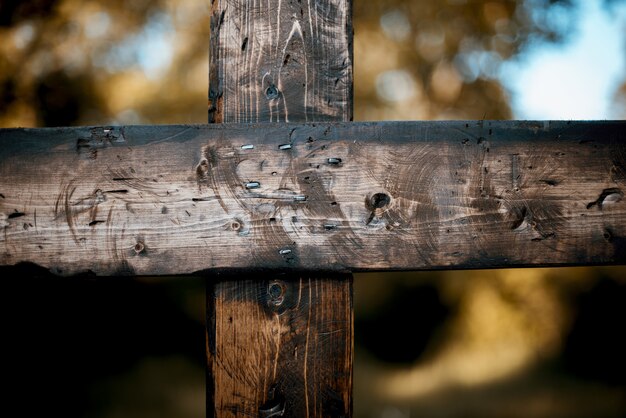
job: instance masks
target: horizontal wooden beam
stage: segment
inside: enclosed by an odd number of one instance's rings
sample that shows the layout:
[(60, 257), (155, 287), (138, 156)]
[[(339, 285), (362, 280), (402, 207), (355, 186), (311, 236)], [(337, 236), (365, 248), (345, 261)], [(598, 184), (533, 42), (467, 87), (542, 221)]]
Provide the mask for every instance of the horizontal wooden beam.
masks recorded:
[(0, 130), (0, 265), (35, 263), (61, 275), (89, 271), (99, 275), (124, 274), (148, 275), (189, 273), (227, 269), (333, 270), (344, 271), (607, 264), (626, 263), (626, 122), (519, 122), (445, 122), (342, 123), (97, 127)]

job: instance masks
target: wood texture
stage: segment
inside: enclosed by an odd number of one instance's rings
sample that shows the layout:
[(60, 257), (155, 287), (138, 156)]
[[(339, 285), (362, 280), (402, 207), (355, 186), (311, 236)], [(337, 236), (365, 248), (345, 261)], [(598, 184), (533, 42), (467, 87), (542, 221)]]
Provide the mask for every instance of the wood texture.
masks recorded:
[(212, 0), (209, 122), (295, 122), (318, 121), (352, 121), (352, 29), (350, 0)]
[[(539, 265), (622, 264), (626, 261), (626, 205), (623, 196), (626, 186), (626, 122), (494, 122), (424, 122), (178, 126), (107, 128), (9, 129), (0, 132), (0, 265), (32, 262), (64, 275), (90, 270), (97, 274), (183, 274), (216, 269), (314, 271), (322, 267), (338, 271), (397, 269), (472, 268)], [(251, 182), (259, 182), (259, 188), (245, 188)]]
[[(276, 281), (276, 275), (238, 275), (237, 282), (219, 281), (210, 286), (207, 329), (208, 359), (207, 412), (216, 416), (348, 417), (352, 411), (352, 278), (350, 274), (335, 275), (330, 279), (322, 263), (313, 277)], [(277, 0), (249, 1), (219, 1), (213, 1), (209, 103), (209, 122), (348, 121), (352, 119), (352, 51), (351, 4), (350, 0), (296, 1)], [(277, 254), (289, 261), (296, 252), (284, 246)], [(259, 180), (248, 179), (247, 190), (262, 190)], [(234, 221), (243, 233), (258, 220), (250, 219), (249, 223)], [(280, 152), (290, 152), (291, 142), (277, 144)], [(291, 196), (286, 199), (287, 206), (307, 197)], [(289, 193), (286, 184), (278, 185), (276, 193)], [(269, 228), (275, 229), (277, 218), (271, 215)]]
[(208, 329), (211, 373), (209, 388), (215, 383), (215, 391), (210, 401), (208, 415), (223, 416), (346, 417), (351, 415), (352, 361), (352, 281), (349, 275), (332, 276), (327, 274), (325, 278), (305, 276), (297, 278), (276, 274), (272, 278), (243, 281), (224, 281), (217, 284), (213, 298), (214, 307)]

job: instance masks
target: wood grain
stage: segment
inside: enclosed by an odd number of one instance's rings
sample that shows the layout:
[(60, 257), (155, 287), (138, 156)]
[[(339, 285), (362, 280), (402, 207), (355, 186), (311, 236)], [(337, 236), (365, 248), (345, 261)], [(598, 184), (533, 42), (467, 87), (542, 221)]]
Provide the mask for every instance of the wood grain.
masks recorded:
[(209, 122), (269, 122), (352, 121), (352, 28), (350, 0), (250, 0), (213, 0), (212, 4), (209, 115)]
[(215, 383), (215, 390), (211, 400), (208, 413), (217, 416), (231, 416), (338, 417), (351, 415), (352, 361), (352, 282), (349, 275), (303, 276), (293, 278), (279, 273), (265, 279), (247, 280), (223, 281), (216, 285), (208, 338), (211, 370), (209, 388)]
[[(238, 282), (218, 281), (209, 286), (207, 331), (208, 357), (207, 412), (216, 416), (348, 417), (352, 412), (352, 276), (348, 274), (330, 276), (322, 263), (314, 276), (297, 276), (277, 282), (275, 274), (241, 274), (235, 277)], [(351, 4), (350, 0), (297, 1), (276, 0), (252, 1), (218, 1), (213, 1), (212, 10), (209, 109), (209, 122), (352, 121), (352, 47)], [(278, 234), (274, 237), (288, 244), (289, 240), (281, 231), (275, 216), (270, 216), (268, 227)], [(289, 261), (295, 252), (289, 247), (278, 249), (278, 255)], [(263, 219), (246, 222), (235, 221), (235, 227), (246, 233), (248, 227)], [(246, 184), (249, 190), (260, 191), (263, 187), (258, 180), (249, 179)], [(292, 144), (286, 141), (278, 145), (279, 151), (290, 153)], [(303, 202), (306, 197), (291, 195), (283, 203)], [(276, 193), (289, 193), (288, 186), (279, 184)]]
[[(626, 122), (465, 122), (445, 122), (273, 124), (99, 128), (12, 129), (0, 130), (0, 265), (32, 262), (62, 275), (90, 271), (101, 276), (122, 273), (144, 275), (183, 274), (220, 269), (296, 271), (325, 269), (343, 271), (611, 264), (625, 263), (626, 211)], [(259, 188), (245, 188), (250, 182), (259, 182)]]

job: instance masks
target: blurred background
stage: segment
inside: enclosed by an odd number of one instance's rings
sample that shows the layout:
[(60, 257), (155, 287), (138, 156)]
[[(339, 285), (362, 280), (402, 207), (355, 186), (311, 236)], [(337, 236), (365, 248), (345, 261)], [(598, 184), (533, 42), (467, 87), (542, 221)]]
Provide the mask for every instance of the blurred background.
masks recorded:
[[(623, 337), (626, 317), (626, 267), (361, 274), (355, 276), (355, 417), (389, 418), (432, 417), (626, 417), (626, 344)], [(354, 0), (355, 120), (502, 119), (626, 119), (626, 0)], [(199, 278), (58, 278), (36, 268), (18, 271), (1, 268), (2, 380), (10, 389), (3, 394), (5, 410), (17, 406), (21, 416), (41, 413), (97, 417), (201, 417), (205, 414), (204, 333), (204, 281)], [(0, 127), (207, 122), (209, 2), (193, 0), (30, 0), (0, 0)]]

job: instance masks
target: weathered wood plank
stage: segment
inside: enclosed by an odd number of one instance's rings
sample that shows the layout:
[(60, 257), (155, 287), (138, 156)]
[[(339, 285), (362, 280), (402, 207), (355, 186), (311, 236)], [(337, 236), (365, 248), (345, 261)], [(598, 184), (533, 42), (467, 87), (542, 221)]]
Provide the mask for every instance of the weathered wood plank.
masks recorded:
[(208, 416), (242, 416), (329, 417), (350, 416), (352, 408), (352, 281), (350, 275), (302, 276), (296, 278), (278, 274), (272, 278), (243, 281), (223, 281), (216, 285), (211, 300), (214, 305), (208, 326), (208, 347), (210, 371)]
[[(329, 276), (321, 264), (314, 275), (278, 281), (275, 274), (237, 275), (236, 282), (218, 281), (209, 286), (207, 336), (208, 369), (207, 412), (219, 417), (249, 415), (265, 417), (281, 415), (285, 417), (352, 416), (352, 276), (348, 274)], [(348, 121), (352, 119), (352, 53), (351, 2), (347, 0), (297, 1), (267, 0), (259, 1), (217, 1), (212, 4), (212, 20), (209, 104), (209, 122)], [(288, 259), (291, 250), (284, 248), (277, 252)], [(278, 186), (277, 193), (289, 192), (282, 186)], [(282, 151), (289, 151), (286, 143), (282, 143)], [(277, 222), (270, 219), (270, 229)]]
[(350, 0), (301, 0), (297, 1), (277, 0), (256, 0), (252, 1), (214, 0), (212, 4), (209, 106), (209, 122), (265, 122), (352, 121), (352, 25)]
[(214, 269), (279, 270), (317, 270), (321, 267), (337, 271), (400, 269), (471, 268), (542, 265), (612, 264), (625, 262), (626, 212), (626, 122), (494, 122), (433, 122), (280, 124), (42, 129), (7, 129), (0, 132), (0, 265), (32, 262), (64, 275), (89, 270), (97, 274), (182, 274)]

